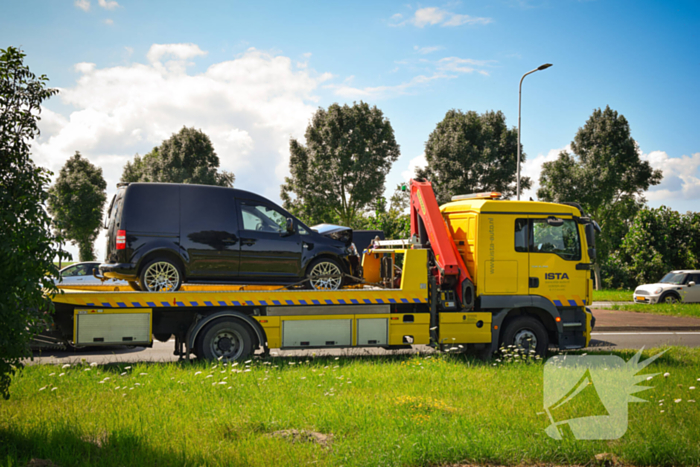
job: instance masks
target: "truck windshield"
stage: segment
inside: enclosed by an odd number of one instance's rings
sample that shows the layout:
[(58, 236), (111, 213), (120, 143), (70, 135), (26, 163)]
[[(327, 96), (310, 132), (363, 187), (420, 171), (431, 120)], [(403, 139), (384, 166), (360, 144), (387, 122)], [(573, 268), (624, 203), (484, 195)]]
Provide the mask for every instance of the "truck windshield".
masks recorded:
[(678, 285), (682, 284), (685, 278), (685, 274), (675, 273), (667, 273), (660, 281), (660, 283), (676, 284)]

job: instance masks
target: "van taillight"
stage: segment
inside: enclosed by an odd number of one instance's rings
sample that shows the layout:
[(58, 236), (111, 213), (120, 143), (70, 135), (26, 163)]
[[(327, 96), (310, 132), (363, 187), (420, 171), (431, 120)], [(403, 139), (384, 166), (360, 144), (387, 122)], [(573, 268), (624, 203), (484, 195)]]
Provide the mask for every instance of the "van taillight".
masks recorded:
[(126, 248), (126, 231), (124, 230), (118, 230), (116, 240), (116, 249), (118, 250), (122, 250)]

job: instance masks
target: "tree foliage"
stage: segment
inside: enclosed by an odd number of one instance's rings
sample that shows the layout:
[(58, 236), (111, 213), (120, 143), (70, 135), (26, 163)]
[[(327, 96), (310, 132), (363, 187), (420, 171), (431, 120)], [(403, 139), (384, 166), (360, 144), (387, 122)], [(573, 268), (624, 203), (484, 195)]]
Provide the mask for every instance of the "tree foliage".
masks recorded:
[(344, 225), (351, 226), (359, 214), (373, 201), (379, 198), (384, 190), (385, 178), (393, 163), (399, 156), (399, 146), (396, 142), (391, 124), (379, 109), (360, 101), (352, 106), (333, 104), (326, 110), (319, 107), (305, 133), (306, 146), (294, 139), (290, 140), (290, 168), (291, 176), (286, 178), (281, 190), (281, 196), (287, 209), (310, 223), (338, 221)]
[(700, 269), (700, 213), (681, 214), (663, 206), (656, 209), (641, 209), (631, 223), (631, 227), (622, 240), (619, 250), (612, 254), (609, 261), (603, 267), (604, 276), (603, 283), (608, 287), (614, 288), (621, 287), (633, 288), (640, 284), (658, 282), (668, 271), (680, 269)]
[(399, 184), (395, 190), (389, 201), (389, 205), (387, 207), (387, 201), (384, 197), (380, 197), (376, 200), (370, 203), (372, 211), (368, 212), (363, 216), (358, 218), (352, 228), (360, 230), (383, 230), (386, 239), (407, 239), (410, 235), (410, 216), (407, 211), (410, 200), (410, 191), (403, 191)]
[[(462, 112), (454, 109), (447, 112), (444, 118), (430, 135), (425, 147), (426, 167), (416, 171), (416, 176), (431, 181), (439, 204), (449, 202), (453, 195), (493, 191), (497, 191), (508, 197), (515, 195), (517, 172), (517, 132), (515, 128), (507, 129), (504, 113), (489, 111), (480, 115), (474, 111)], [(531, 184), (529, 177), (521, 177), (521, 189), (528, 189)], [(526, 160), (524, 152), (521, 156), (521, 164)]]
[(210, 139), (203, 131), (192, 128), (183, 128), (142, 157), (136, 155), (133, 162), (129, 162), (125, 165), (121, 179), (122, 182), (149, 182), (182, 183), (212, 185), (232, 187), (235, 180), (235, 174), (225, 171), (218, 172), (220, 161), (214, 150)]
[(102, 223), (104, 205), (106, 198), (106, 183), (103, 177), (102, 169), (94, 165), (84, 158), (76, 151), (75, 155), (64, 164), (55, 183), (49, 190), (48, 209), (53, 218), (53, 225), (61, 236), (66, 239), (78, 244), (80, 261), (95, 261), (94, 243)]
[[(636, 141), (632, 138), (629, 124), (625, 117), (607, 106), (604, 110), (596, 109), (583, 127), (579, 129), (571, 145), (572, 153), (563, 150), (556, 161), (544, 163), (540, 178), (541, 187), (538, 191), (538, 197), (543, 200), (556, 202), (571, 201), (579, 202), (587, 213), (599, 223), (603, 231), (597, 239), (598, 265), (605, 262), (611, 253), (616, 250), (636, 213), (643, 207), (645, 202), (644, 193), (650, 186), (660, 183), (662, 176), (661, 171), (652, 169), (649, 163), (640, 159)], [(599, 265), (595, 270), (599, 275)]]
[(42, 102), (59, 91), (46, 87), (47, 76), (36, 77), (23, 62), (25, 55), (19, 49), (10, 47), (0, 51), (0, 394), (8, 399), (10, 379), (16, 370), (23, 367), (21, 359), (31, 357), (29, 343), (32, 337), (41, 330), (44, 322), (50, 318), (51, 304), (44, 301), (42, 286), (53, 292), (57, 291), (49, 274), (58, 274), (54, 261), (59, 252), (56, 246), (60, 239), (53, 236), (50, 229), (50, 218), (44, 208), (48, 196), (47, 189), (51, 173), (35, 165), (30, 158), (30, 141), (40, 133), (37, 124)]

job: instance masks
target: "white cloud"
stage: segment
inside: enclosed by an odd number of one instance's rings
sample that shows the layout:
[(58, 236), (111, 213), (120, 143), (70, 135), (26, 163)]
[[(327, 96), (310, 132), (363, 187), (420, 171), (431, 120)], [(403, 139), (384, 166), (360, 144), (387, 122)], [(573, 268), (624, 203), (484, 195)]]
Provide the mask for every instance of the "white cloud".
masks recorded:
[(153, 44), (150, 48), (147, 54), (147, 58), (151, 63), (160, 62), (161, 58), (168, 56), (172, 56), (175, 60), (185, 60), (193, 58), (197, 56), (202, 56), (207, 55), (207, 52), (201, 50), (197, 45), (190, 43), (181, 43), (177, 44)]
[(470, 73), (477, 72), (483, 75), (489, 76), (488, 71), (482, 68), (495, 64), (496, 62), (492, 60), (484, 60), (464, 59), (457, 57), (446, 57), (439, 60), (437, 65), (437, 69), (443, 71), (465, 73)]
[(120, 6), (117, 1), (111, 0), (98, 0), (99, 6), (106, 9), (111, 10), (112, 10)]
[(691, 156), (671, 157), (664, 151), (653, 151), (648, 154), (642, 154), (641, 158), (648, 161), (653, 168), (663, 171), (663, 179), (659, 185), (651, 187), (647, 194), (647, 200), (668, 205), (677, 200), (700, 200), (700, 152), (692, 154)]
[(427, 54), (444, 49), (444, 47), (442, 46), (428, 46), (424, 47), (414, 46), (414, 50), (419, 54), (423, 55)]
[(412, 24), (418, 28), (422, 28), (428, 26), (440, 25), (442, 27), (451, 27), (460, 26), (466, 24), (487, 24), (492, 22), (492, 18), (480, 17), (474, 17), (467, 15), (458, 14), (436, 7), (424, 7), (416, 10), (413, 16), (403, 21), (403, 15), (397, 13), (390, 18), (389, 23), (390, 26), (403, 26), (407, 24)]
[(427, 166), (427, 161), (424, 153), (419, 156), (413, 158), (409, 161), (408, 168), (401, 172), (401, 177), (403, 182), (406, 182), (415, 177), (415, 171), (419, 168), (423, 168)]
[(456, 78), (456, 76), (448, 75), (441, 73), (435, 73), (431, 76), (421, 75), (417, 76), (406, 82), (396, 85), (368, 87), (360, 88), (350, 86), (346, 83), (339, 85), (327, 85), (326, 88), (333, 89), (336, 95), (349, 99), (358, 98), (369, 99), (367, 98), (377, 99), (386, 98), (409, 93), (412, 88), (424, 85), (435, 80)]
[(84, 11), (89, 11), (91, 4), (90, 5), (90, 0), (75, 0), (74, 5), (78, 8), (82, 9)]
[(115, 22), (111, 19), (105, 19), (104, 22), (106, 25), (113, 25), (114, 23)]
[(570, 144), (562, 148), (554, 149), (549, 150), (546, 155), (540, 154), (534, 158), (529, 158), (521, 166), (521, 177), (530, 177), (532, 184), (530, 189), (521, 191), (521, 199), (526, 200), (530, 198), (537, 201), (537, 191), (540, 186), (539, 182), (542, 165), (546, 162), (550, 162), (556, 160), (562, 151), (571, 151)]
[[(331, 75), (317, 73), (310, 69), (297, 69), (290, 58), (263, 52), (252, 48), (234, 59), (214, 64), (200, 74), (188, 73), (186, 67), (163, 67), (158, 60), (167, 55), (182, 59), (205, 54), (196, 45), (166, 44), (152, 47), (149, 53), (150, 64), (132, 63), (126, 66), (99, 68), (90, 63), (77, 63), (74, 68), (80, 74), (74, 86), (62, 89), (57, 98), (76, 109), (64, 116), (44, 108), (40, 125), (43, 134), (32, 144), (33, 160), (57, 173), (68, 158), (77, 150), (103, 168), (110, 199), (115, 190), (125, 163), (137, 153), (142, 155), (185, 126), (201, 129), (210, 137), (221, 162), (221, 168), (236, 173), (236, 186), (278, 200), (280, 184), (288, 173), (289, 137), (302, 138), (309, 120), (316, 109), (314, 90)], [(100, 259), (105, 240), (101, 236), (96, 243)]]

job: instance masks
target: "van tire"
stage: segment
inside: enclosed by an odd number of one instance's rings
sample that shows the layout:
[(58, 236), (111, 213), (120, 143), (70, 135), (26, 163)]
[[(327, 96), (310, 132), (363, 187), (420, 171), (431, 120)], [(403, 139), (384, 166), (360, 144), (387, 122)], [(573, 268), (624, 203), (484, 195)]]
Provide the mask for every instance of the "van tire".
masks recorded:
[(249, 328), (238, 320), (230, 319), (218, 319), (205, 326), (199, 334), (195, 346), (195, 353), (198, 358), (209, 360), (239, 361), (246, 359), (253, 351), (253, 340)]
[(183, 275), (180, 266), (171, 259), (163, 257), (157, 257), (146, 264), (141, 270), (139, 277), (139, 284), (143, 291), (148, 292), (155, 292), (166, 291), (173, 292), (179, 290), (182, 284)]
[[(522, 349), (529, 350), (535, 350), (536, 354), (543, 358), (546, 356), (549, 345), (549, 339), (547, 331), (543, 324), (536, 318), (529, 316), (520, 316), (509, 322), (505, 330), (502, 343), (506, 347), (513, 345)], [(529, 349), (528, 338), (535, 342), (534, 349)]]
[[(311, 289), (318, 290), (337, 290), (341, 288), (343, 284), (343, 268), (336, 260), (327, 257), (323, 257), (315, 260), (310, 264), (307, 270), (308, 285)], [(329, 275), (333, 276), (340, 275), (338, 279), (313, 280), (312, 273), (314, 276), (319, 275)]]

